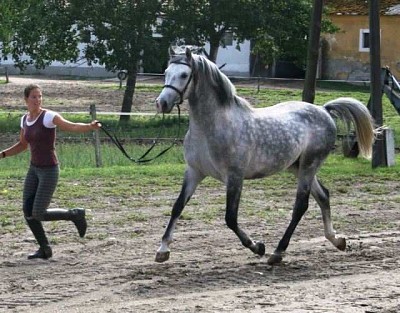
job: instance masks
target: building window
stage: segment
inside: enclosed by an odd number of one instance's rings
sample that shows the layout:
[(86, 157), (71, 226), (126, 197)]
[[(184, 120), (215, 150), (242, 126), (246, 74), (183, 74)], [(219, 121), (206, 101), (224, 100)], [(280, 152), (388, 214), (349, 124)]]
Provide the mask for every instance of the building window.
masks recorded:
[(225, 32), (223, 36), (222, 41), (223, 46), (232, 46), (233, 44), (233, 33), (230, 31), (226, 31), (228, 32)]
[(370, 50), (370, 33), (369, 29), (360, 29), (359, 47), (359, 51), (362, 52), (369, 52)]

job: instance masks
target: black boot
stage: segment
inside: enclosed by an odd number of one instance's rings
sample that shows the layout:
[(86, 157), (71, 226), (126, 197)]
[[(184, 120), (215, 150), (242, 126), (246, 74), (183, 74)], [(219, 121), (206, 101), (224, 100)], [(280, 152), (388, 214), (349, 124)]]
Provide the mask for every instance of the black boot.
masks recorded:
[(87, 224), (85, 216), (85, 210), (81, 208), (78, 208), (69, 210), (61, 209), (48, 209), (45, 214), (43, 220), (47, 221), (62, 220), (68, 220), (72, 221), (75, 225), (78, 231), (80, 237), (84, 237), (86, 232), (87, 226)]
[(48, 259), (52, 257), (52, 250), (50, 246), (44, 230), (41, 222), (37, 220), (33, 219), (26, 219), (26, 221), (34, 236), (40, 247), (39, 250), (32, 254), (28, 254), (28, 259), (33, 259), (37, 258)]
[(80, 237), (82, 238), (85, 236), (87, 228), (87, 222), (85, 216), (85, 210), (81, 208), (77, 208), (71, 210), (73, 217), (72, 221), (75, 225), (78, 231)]

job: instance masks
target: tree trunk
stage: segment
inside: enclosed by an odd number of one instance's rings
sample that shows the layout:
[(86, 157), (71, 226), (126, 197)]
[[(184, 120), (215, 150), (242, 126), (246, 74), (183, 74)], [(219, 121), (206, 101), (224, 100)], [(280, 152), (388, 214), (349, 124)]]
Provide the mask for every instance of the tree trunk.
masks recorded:
[(318, 63), (319, 51), (320, 34), (321, 30), (321, 25), (323, 6), (323, 0), (314, 0), (312, 19), (310, 24), (307, 60), (307, 66), (302, 97), (303, 101), (311, 103), (314, 103), (315, 96), (316, 80)]
[[(121, 111), (121, 113), (131, 113), (132, 109), (133, 101), (133, 95), (134, 95), (137, 76), (137, 71), (135, 70), (128, 70), (127, 80), (123, 101)], [(120, 123), (123, 123), (129, 121), (130, 117), (130, 115), (126, 115), (122, 114), (120, 116)]]
[(210, 43), (210, 47), (209, 60), (213, 62), (214, 63), (216, 63), (217, 58), (218, 54), (219, 44), (219, 40), (217, 41), (211, 41)]

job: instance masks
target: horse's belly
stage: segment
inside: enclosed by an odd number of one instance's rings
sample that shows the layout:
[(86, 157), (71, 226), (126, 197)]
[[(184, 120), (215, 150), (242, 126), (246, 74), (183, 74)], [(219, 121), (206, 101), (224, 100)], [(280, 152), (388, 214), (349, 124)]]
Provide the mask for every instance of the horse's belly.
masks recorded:
[(291, 166), (297, 160), (301, 153), (301, 149), (298, 145), (288, 146), (280, 151), (276, 149), (271, 145), (267, 145), (266, 149), (261, 147), (249, 155), (247, 164), (245, 168), (244, 175), (245, 179), (254, 179), (269, 176), (284, 170)]
[(245, 170), (244, 177), (246, 179), (256, 179), (266, 177), (272, 175), (288, 168), (291, 164), (288, 164), (291, 162), (286, 162), (288, 163), (277, 163), (273, 165), (270, 165), (266, 164), (263, 166), (259, 166), (260, 164), (256, 166), (250, 166)]

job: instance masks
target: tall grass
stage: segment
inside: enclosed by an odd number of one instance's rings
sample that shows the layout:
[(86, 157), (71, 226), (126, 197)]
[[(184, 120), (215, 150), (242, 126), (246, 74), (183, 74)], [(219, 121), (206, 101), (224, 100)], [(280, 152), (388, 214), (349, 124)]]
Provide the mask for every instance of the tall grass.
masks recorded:
[[(179, 117), (176, 115), (154, 115), (132, 116), (128, 122), (120, 124), (118, 115), (102, 115), (97, 117), (106, 128), (110, 130), (120, 138), (125, 139), (136, 139), (157, 138), (161, 137), (166, 138), (183, 138), (188, 126), (188, 116), (182, 115)], [(0, 112), (0, 134), (6, 134), (10, 135), (19, 133), (21, 117), (24, 113), (4, 113)], [(58, 131), (57, 137), (63, 139), (72, 139), (83, 140), (93, 137), (90, 133), (83, 134), (69, 133)], [(86, 123), (91, 120), (89, 115), (81, 114), (69, 114), (67, 113), (62, 116), (74, 122), (82, 122)], [(100, 133), (105, 137), (104, 133)]]
[[(57, 144), (56, 148), (58, 157), (60, 162), (61, 169), (79, 169), (96, 167), (96, 160), (94, 144), (90, 142), (85, 143), (67, 143)], [(173, 140), (171, 142), (157, 143), (155, 146), (144, 159), (152, 159), (163, 150), (171, 146), (173, 147), (151, 163), (155, 164), (165, 163), (180, 164), (184, 163), (182, 144), (174, 144)], [(101, 146), (101, 157), (103, 167), (122, 166), (141, 165), (126, 158), (117, 148), (114, 144), (104, 142)], [(14, 172), (20, 175), (19, 169), (25, 169), (29, 163), (29, 153), (25, 152), (18, 155), (0, 160), (0, 171), (9, 173), (12, 176)], [(128, 143), (123, 146), (128, 154), (135, 160), (139, 159), (152, 146), (149, 144), (136, 144)], [(140, 163), (144, 165), (147, 163)]]
[[(71, 143), (73, 144), (61, 144), (57, 149), (62, 169), (63, 168), (78, 168), (95, 167), (96, 161), (93, 144), (84, 145)], [(172, 142), (168, 143), (158, 143), (155, 146), (144, 159), (146, 160), (154, 158), (159, 153), (168, 148), (172, 145), (172, 148), (158, 158), (153, 161), (153, 163), (184, 163), (182, 145), (176, 145)], [(103, 167), (114, 166), (129, 166), (135, 164), (140, 165), (130, 160), (121, 153), (114, 144), (108, 143), (103, 143), (101, 146), (101, 156)], [(130, 144), (124, 145), (125, 150), (132, 159), (137, 160), (152, 146), (149, 144)]]

